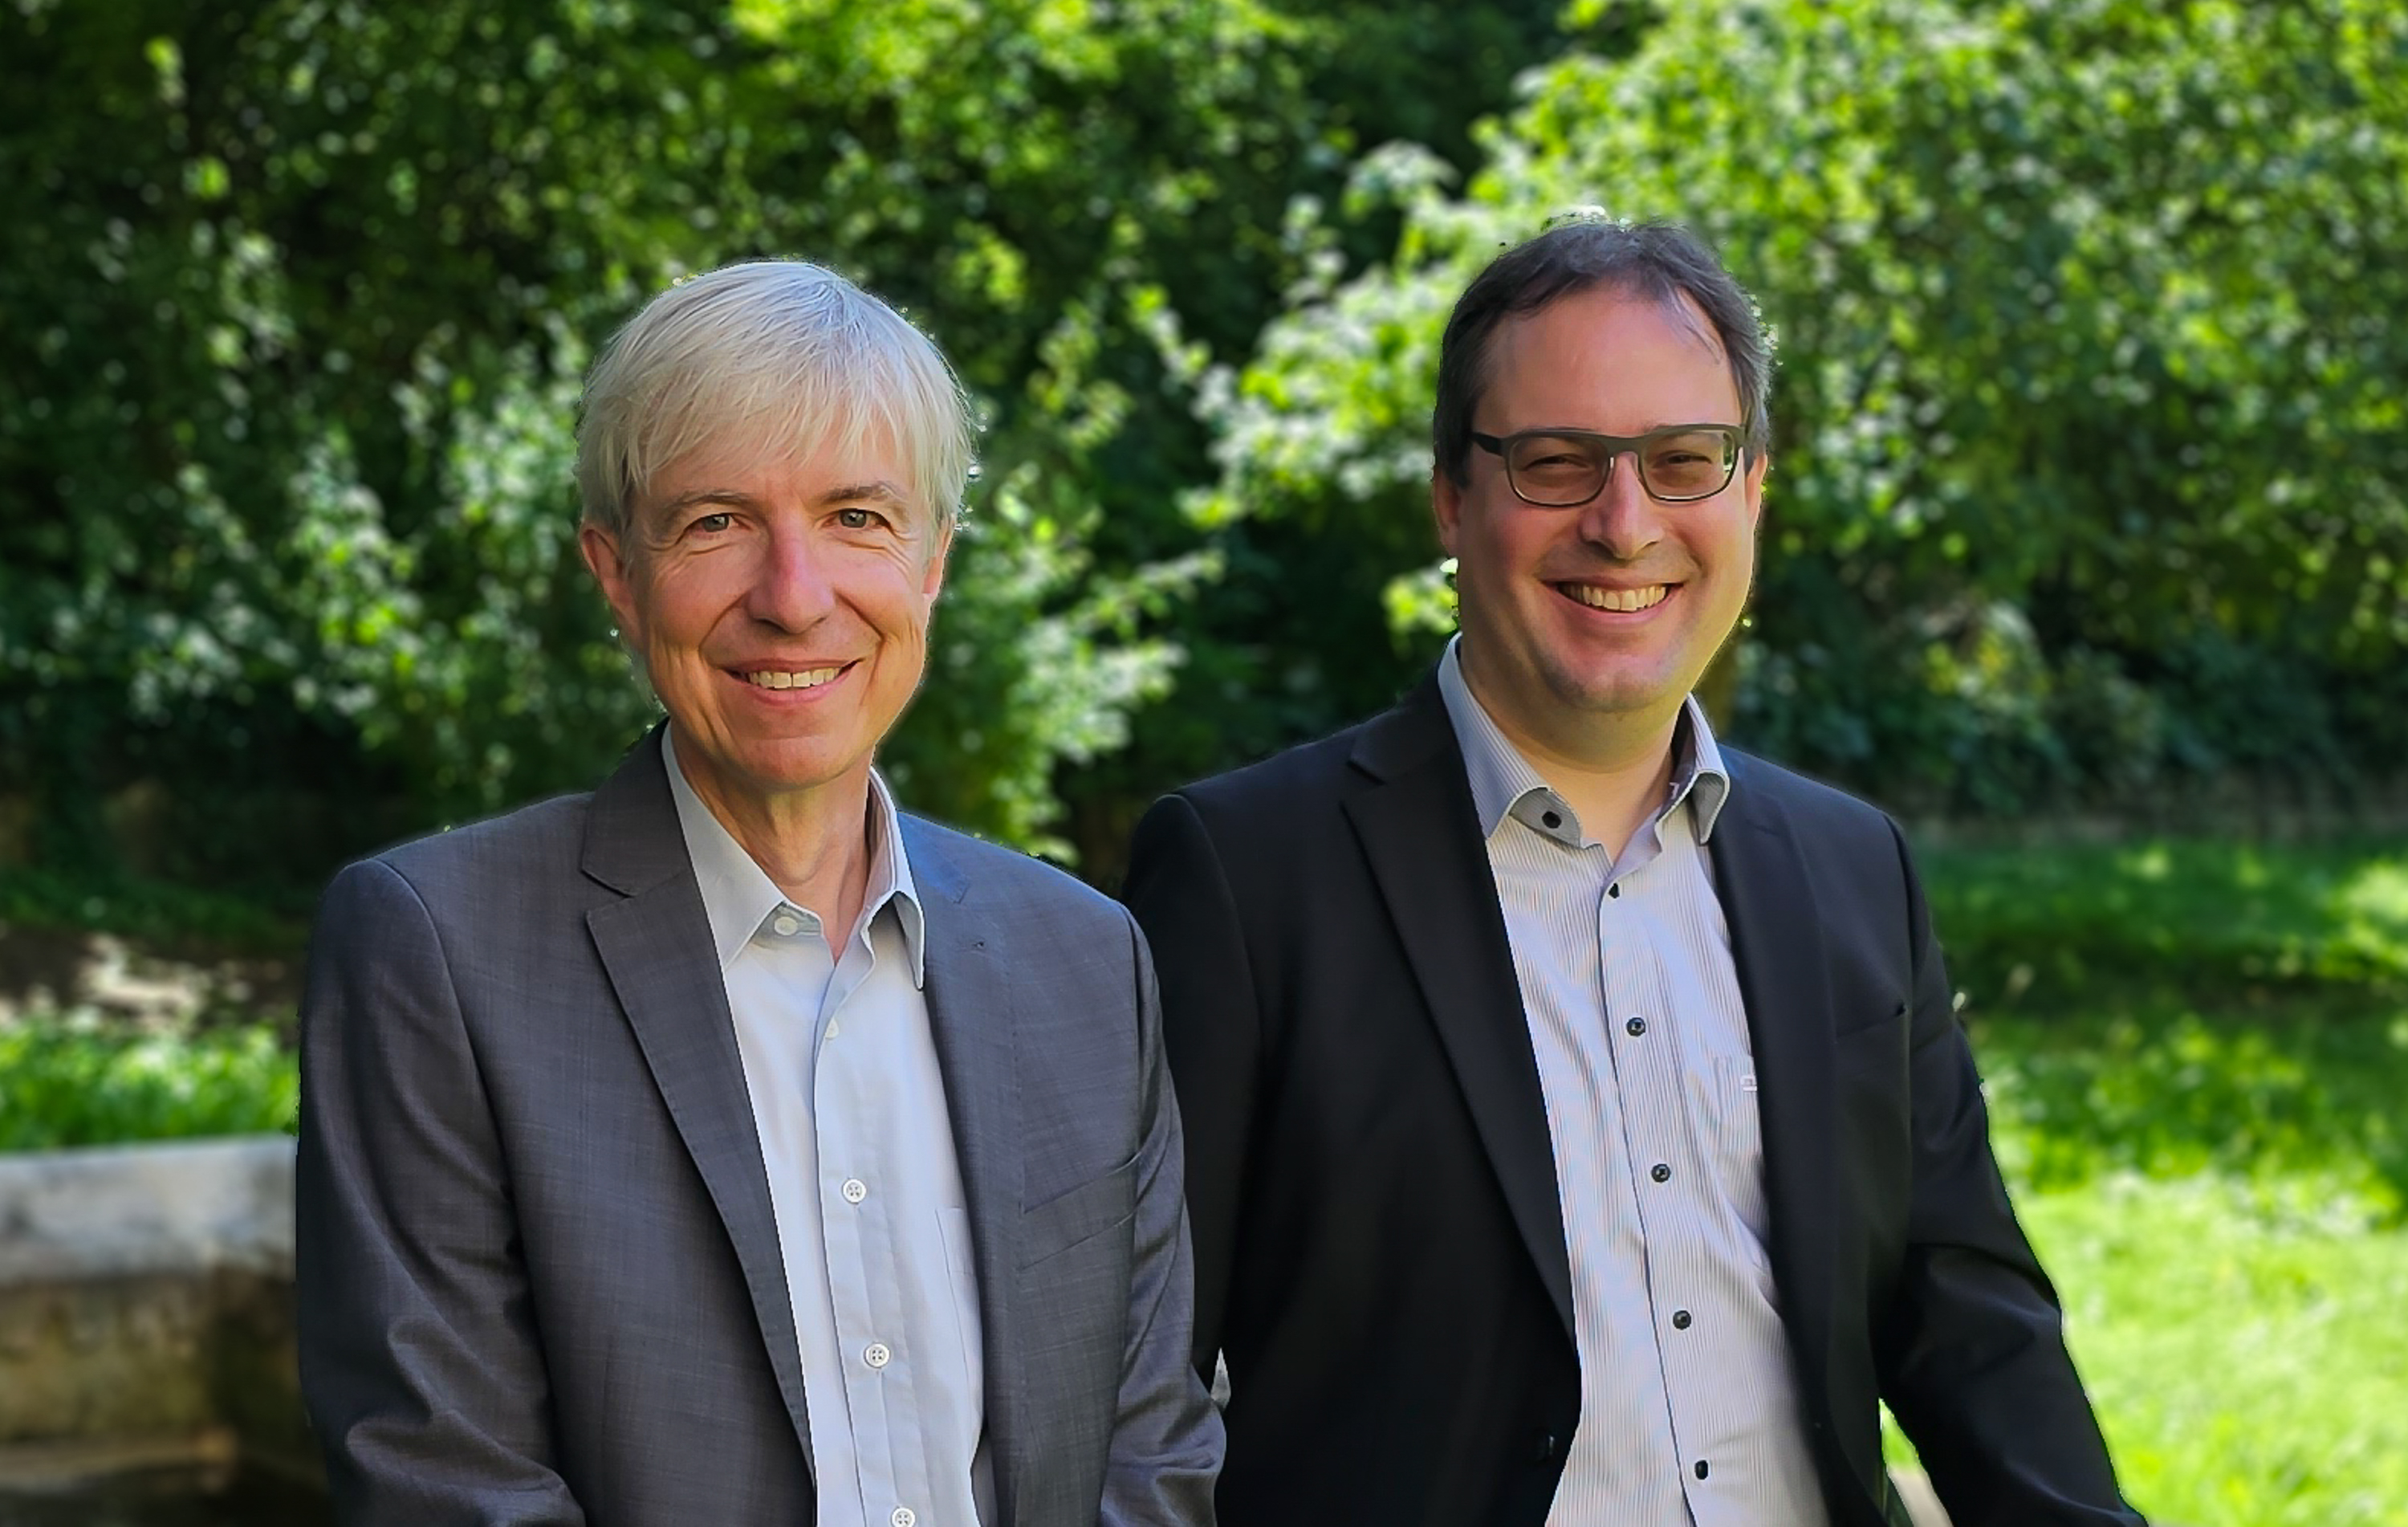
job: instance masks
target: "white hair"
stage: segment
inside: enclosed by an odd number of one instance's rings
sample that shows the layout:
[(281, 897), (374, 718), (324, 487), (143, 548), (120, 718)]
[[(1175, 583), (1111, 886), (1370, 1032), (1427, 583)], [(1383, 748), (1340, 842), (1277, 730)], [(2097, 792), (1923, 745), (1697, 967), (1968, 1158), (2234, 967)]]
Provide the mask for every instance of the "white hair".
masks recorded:
[(655, 296), (613, 337), (588, 375), (579, 429), (576, 471), (585, 522), (620, 536), (654, 474), (710, 440), (743, 434), (806, 454), (826, 447), (846, 454), (880, 432), (903, 454), (915, 488), (941, 526), (956, 520), (974, 464), (974, 420), (960, 383), (931, 341), (887, 304), (833, 271), (798, 260), (766, 260), (728, 266), (682, 281)]

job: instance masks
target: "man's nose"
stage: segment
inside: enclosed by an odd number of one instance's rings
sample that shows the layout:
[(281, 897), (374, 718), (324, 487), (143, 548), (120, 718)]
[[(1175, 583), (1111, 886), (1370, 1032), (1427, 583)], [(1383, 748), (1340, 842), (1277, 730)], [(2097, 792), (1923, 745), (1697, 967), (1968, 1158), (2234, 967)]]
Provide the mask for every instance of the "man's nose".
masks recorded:
[(1636, 561), (1662, 537), (1664, 507), (1646, 493), (1635, 451), (1621, 451), (1609, 459), (1606, 480), (1598, 494), (1581, 510), (1581, 534), (1617, 562)]
[(836, 603), (825, 552), (806, 531), (779, 526), (768, 534), (761, 562), (755, 567), (746, 603), (747, 612), (759, 622), (796, 634), (810, 628), (829, 612)]

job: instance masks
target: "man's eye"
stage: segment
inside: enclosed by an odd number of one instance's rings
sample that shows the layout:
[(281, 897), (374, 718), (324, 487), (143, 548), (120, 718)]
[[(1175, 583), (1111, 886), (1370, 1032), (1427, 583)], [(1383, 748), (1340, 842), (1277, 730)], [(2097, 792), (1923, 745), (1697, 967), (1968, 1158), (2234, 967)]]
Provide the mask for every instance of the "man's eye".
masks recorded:
[(846, 529), (866, 529), (873, 526), (880, 522), (881, 517), (873, 511), (861, 508), (845, 508), (837, 511), (837, 518), (839, 525)]
[(722, 533), (732, 527), (733, 518), (731, 513), (724, 511), (716, 511), (697, 517), (689, 528), (706, 534), (715, 534)]

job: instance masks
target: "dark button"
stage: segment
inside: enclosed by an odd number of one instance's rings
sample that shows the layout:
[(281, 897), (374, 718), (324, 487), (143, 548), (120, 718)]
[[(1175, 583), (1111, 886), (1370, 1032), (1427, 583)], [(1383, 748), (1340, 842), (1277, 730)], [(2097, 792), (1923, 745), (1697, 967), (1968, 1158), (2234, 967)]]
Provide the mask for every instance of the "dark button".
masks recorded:
[(1671, 1175), (1671, 1171), (1668, 1164), (1657, 1163), (1651, 1170), (1650, 1175), (1654, 1181), (1659, 1184), (1669, 1181)]
[(1535, 1462), (1546, 1462), (1555, 1456), (1559, 1444), (1555, 1433), (1542, 1430), (1535, 1434), (1533, 1445), (1533, 1458)]
[(1619, 883), (1609, 885), (1608, 893), (1609, 897), (1618, 899), (1621, 892)]
[(1646, 1033), (1647, 1024), (1643, 1017), (1633, 1016), (1626, 1023), (1626, 1032), (1633, 1037), (1639, 1037)]
[(1551, 829), (1557, 828), (1562, 826), (1562, 819), (1558, 812), (1549, 811), (1542, 814), (1542, 821), (1545, 827)]
[(1698, 1460), (1695, 1465), (1695, 1475), (1701, 1481), (1709, 1477), (1709, 1463), (1703, 1460)]
[(1677, 1310), (1672, 1317), (1672, 1324), (1676, 1330), (1686, 1330), (1692, 1325), (1692, 1314), (1685, 1310)]

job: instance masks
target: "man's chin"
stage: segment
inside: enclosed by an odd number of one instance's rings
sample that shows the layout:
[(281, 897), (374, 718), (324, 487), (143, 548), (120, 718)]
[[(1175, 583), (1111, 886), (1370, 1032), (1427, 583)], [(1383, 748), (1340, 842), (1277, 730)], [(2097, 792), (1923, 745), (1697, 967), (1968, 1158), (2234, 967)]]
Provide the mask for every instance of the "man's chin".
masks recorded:
[(736, 737), (715, 746), (695, 744), (693, 730), (680, 726), (678, 733), (680, 761), (697, 760), (725, 791), (759, 799), (797, 796), (851, 780), (866, 780), (869, 759), (868, 749), (849, 747), (826, 738)]

